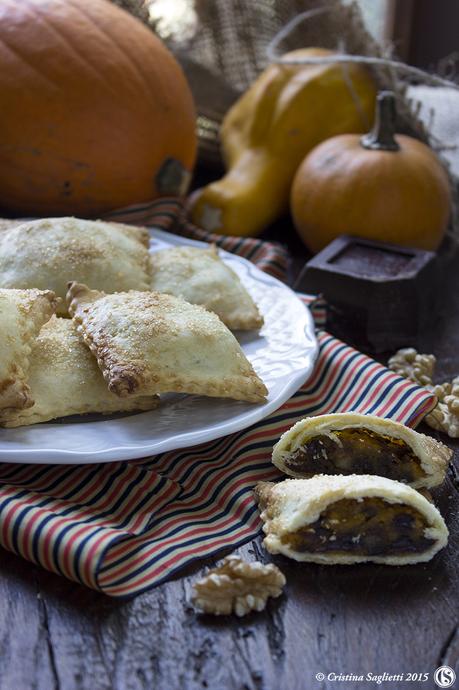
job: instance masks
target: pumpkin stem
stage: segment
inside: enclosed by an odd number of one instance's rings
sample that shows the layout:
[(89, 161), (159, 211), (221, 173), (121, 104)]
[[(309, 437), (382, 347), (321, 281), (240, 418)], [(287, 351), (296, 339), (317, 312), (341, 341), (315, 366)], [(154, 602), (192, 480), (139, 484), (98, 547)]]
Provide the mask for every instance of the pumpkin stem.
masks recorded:
[(377, 96), (375, 122), (371, 132), (363, 136), (360, 141), (362, 146), (367, 149), (387, 151), (397, 151), (401, 148), (394, 137), (395, 131), (396, 109), (395, 94), (390, 91), (380, 91)]

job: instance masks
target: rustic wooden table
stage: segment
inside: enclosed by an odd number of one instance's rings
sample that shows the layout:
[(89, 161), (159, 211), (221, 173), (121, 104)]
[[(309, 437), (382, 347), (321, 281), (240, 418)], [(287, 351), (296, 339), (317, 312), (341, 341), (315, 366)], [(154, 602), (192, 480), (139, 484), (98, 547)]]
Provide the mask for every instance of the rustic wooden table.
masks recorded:
[[(266, 611), (240, 620), (232, 617), (221, 619), (196, 615), (188, 603), (192, 583), (212, 561), (128, 602), (119, 602), (51, 574), (0, 549), (0, 690), (235, 690), (279, 690), (360, 689), (379, 686), (374, 681), (333, 680), (333, 674), (376, 675), (405, 673), (405, 679), (384, 682), (379, 687), (401, 690), (415, 687), (434, 688), (433, 671), (443, 663), (456, 669), (459, 678), (459, 573), (456, 563), (459, 552), (459, 534), (457, 516), (459, 504), (459, 483), (452, 469), (444, 486), (435, 496), (451, 532), (448, 547), (429, 564), (396, 568), (373, 565), (333, 567), (296, 564), (278, 556), (274, 559), (288, 577), (285, 595), (269, 604)], [(439, 380), (459, 373), (459, 270), (455, 272), (442, 315), (432, 315), (432, 329), (427, 338), (439, 359), (438, 372)], [(258, 539), (238, 550), (249, 560), (271, 561)], [(405, 680), (407, 674), (428, 674), (427, 681)], [(458, 450), (459, 442), (450, 442)]]

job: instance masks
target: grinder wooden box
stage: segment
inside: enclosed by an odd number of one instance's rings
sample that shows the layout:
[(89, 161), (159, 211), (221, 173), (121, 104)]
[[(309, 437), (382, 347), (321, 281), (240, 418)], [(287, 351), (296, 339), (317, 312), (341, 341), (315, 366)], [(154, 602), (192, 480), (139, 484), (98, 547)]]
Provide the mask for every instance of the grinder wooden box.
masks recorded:
[(377, 242), (350, 236), (341, 236), (332, 242), (322, 251), (306, 263), (294, 287), (305, 292), (324, 295), (329, 307), (329, 318), (335, 334), (346, 336), (351, 332), (354, 342), (376, 352), (394, 349), (409, 345), (416, 345), (418, 338), (430, 321), (435, 305), (435, 288), (438, 279), (436, 253)]

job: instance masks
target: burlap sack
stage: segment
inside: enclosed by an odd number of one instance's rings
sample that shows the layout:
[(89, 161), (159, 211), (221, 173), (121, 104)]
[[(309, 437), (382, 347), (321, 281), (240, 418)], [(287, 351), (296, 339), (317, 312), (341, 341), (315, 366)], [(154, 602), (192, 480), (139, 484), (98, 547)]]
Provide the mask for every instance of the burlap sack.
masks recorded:
[[(319, 46), (357, 55), (383, 57), (383, 50), (367, 31), (356, 3), (344, 4), (339, 0), (239, 0), (177, 0), (167, 3), (162, 0), (113, 0), (120, 5), (137, 15), (154, 29), (177, 56), (183, 66), (191, 85), (198, 108), (198, 128), (200, 140), (200, 159), (212, 166), (220, 162), (218, 143), (218, 126), (229, 106), (268, 64), (267, 48), (272, 39), (292, 18), (305, 11), (325, 7), (329, 10), (322, 14), (314, 14), (292, 31), (282, 42), (282, 52), (309, 46)], [(428, 135), (404, 96), (406, 84), (394, 72), (386, 68), (372, 69), (381, 87), (394, 89), (400, 97), (400, 128), (425, 139)]]
[[(273, 39), (298, 14), (308, 12), (312, 14), (283, 38), (278, 47), (280, 53), (303, 47), (316, 46), (328, 48), (354, 56), (392, 57), (390, 48), (380, 46), (366, 29), (357, 3), (344, 3), (340, 0), (173, 0), (113, 0), (117, 4), (137, 15), (157, 33), (175, 54), (184, 68), (193, 92), (198, 112), (199, 160), (203, 165), (217, 169), (222, 167), (218, 138), (219, 125), (228, 108), (269, 63), (268, 49)], [(414, 80), (420, 87), (413, 86), (413, 76), (390, 66), (371, 66), (380, 88), (391, 88), (398, 97), (398, 130), (415, 136), (429, 143), (439, 154), (449, 169), (459, 170), (458, 142), (452, 139), (445, 141), (440, 138), (443, 132), (459, 133), (457, 128), (435, 127), (436, 109), (443, 108), (438, 118), (443, 122), (454, 111), (448, 104), (456, 104), (459, 93), (443, 88), (422, 87), (432, 81), (429, 75), (418, 74)], [(452, 176), (453, 187), (457, 190), (457, 180)], [(313, 12), (326, 8), (325, 12)]]

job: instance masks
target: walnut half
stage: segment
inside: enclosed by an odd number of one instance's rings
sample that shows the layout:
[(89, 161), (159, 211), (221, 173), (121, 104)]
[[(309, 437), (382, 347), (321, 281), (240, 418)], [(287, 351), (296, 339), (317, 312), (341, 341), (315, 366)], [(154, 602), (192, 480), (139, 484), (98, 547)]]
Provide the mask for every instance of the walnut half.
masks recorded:
[(209, 571), (205, 576), (194, 584), (191, 601), (197, 612), (210, 613), (216, 615), (227, 615), (234, 613), (241, 617), (254, 610), (260, 611), (265, 608), (268, 597), (277, 597), (281, 595), (282, 589), (286, 582), (285, 575), (273, 564), (265, 565), (259, 562), (246, 562), (237, 556), (233, 555), (225, 558), (222, 565)]
[(436, 361), (435, 355), (420, 354), (413, 348), (404, 348), (395, 353), (388, 361), (388, 367), (396, 373), (409, 379), (430, 391), (439, 399), (436, 406), (423, 420), (427, 425), (436, 430), (445, 433), (452, 438), (459, 438), (459, 377), (455, 377), (452, 381), (434, 385), (432, 382)]
[(447, 382), (433, 387), (432, 390), (438, 398), (438, 405), (426, 416), (424, 420), (431, 428), (447, 433), (451, 438), (459, 438), (459, 377), (455, 377), (451, 383)]
[(396, 373), (408, 379), (421, 386), (426, 386), (432, 384), (432, 379), (436, 362), (436, 356), (429, 354), (420, 354), (413, 348), (404, 348), (397, 351), (388, 361), (388, 367)]

